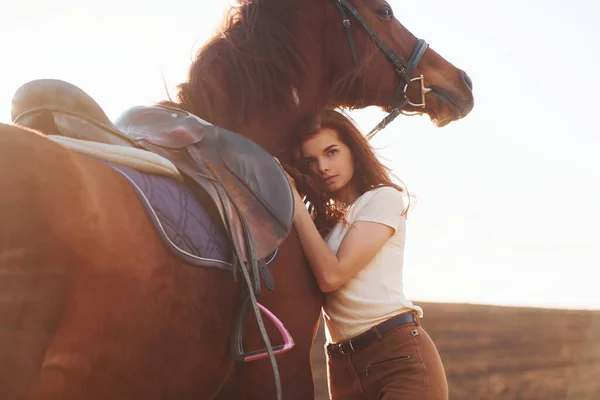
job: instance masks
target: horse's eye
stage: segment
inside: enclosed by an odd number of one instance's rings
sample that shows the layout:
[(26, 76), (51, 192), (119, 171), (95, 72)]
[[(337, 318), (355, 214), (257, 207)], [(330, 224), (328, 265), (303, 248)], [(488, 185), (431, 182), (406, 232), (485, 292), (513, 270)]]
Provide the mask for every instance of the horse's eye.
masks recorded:
[(382, 8), (377, 11), (378, 15), (384, 18), (392, 18), (393, 16), (393, 12), (391, 8), (387, 6)]

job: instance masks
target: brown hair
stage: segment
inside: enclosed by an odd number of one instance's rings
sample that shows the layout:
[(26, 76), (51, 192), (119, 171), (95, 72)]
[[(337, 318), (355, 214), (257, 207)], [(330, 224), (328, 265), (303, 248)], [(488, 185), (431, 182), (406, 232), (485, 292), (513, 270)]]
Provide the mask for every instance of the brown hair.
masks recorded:
[(294, 35), (300, 25), (297, 10), (286, 1), (280, 0), (258, 1), (237, 0), (238, 5), (231, 8), (217, 34), (198, 51), (188, 73), (188, 81), (177, 86), (177, 102), (166, 101), (159, 104), (175, 106), (182, 108), (214, 124), (229, 128), (244, 125), (271, 110), (276, 109), (282, 114), (290, 115), (297, 107), (291, 94), (292, 88), (301, 86), (303, 81), (308, 79), (309, 62), (302, 51), (301, 38)]
[[(341, 112), (331, 109), (326, 109), (309, 114), (300, 121), (292, 138), (291, 147), (291, 161), (293, 169), (289, 172), (294, 177), (299, 193), (305, 196), (305, 201), (309, 203), (309, 209), (313, 215), (315, 224), (322, 234), (329, 232), (338, 221), (344, 221), (346, 207), (335, 200), (332, 194), (325, 191), (315, 180), (314, 174), (310, 170), (303, 158), (300, 149), (303, 143), (324, 128), (330, 128), (337, 132), (341, 141), (349, 147), (352, 153), (355, 164), (355, 168), (353, 181), (359, 194), (363, 194), (376, 187), (385, 186), (390, 186), (402, 192), (408, 192), (405, 188), (394, 183), (391, 178), (391, 170), (379, 161), (372, 147), (351, 118)], [(403, 211), (403, 215), (407, 214), (408, 207)]]

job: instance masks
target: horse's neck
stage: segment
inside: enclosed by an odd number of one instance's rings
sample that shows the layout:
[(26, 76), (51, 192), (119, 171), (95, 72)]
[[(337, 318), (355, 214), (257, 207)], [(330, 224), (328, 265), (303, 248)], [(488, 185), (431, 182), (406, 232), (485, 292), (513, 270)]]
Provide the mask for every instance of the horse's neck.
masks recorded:
[(266, 114), (259, 119), (252, 121), (245, 122), (238, 127), (232, 129), (260, 145), (273, 155), (279, 158), (285, 153), (287, 144), (296, 122), (301, 115), (282, 115), (275, 113), (270, 114)]
[[(298, 120), (309, 112), (321, 108), (326, 105), (331, 88), (327, 86), (330, 82), (326, 68), (326, 54), (322, 38), (325, 34), (325, 23), (316, 25), (298, 24), (294, 33), (295, 42), (302, 46), (297, 52), (304, 55), (308, 69), (303, 79), (294, 87), (284, 88), (290, 95), (283, 99), (287, 104), (266, 104), (253, 115), (242, 115), (234, 100), (239, 93), (228, 93), (222, 89), (229, 87), (229, 77), (224, 75), (222, 71), (229, 71), (228, 65), (221, 65), (220, 62), (226, 62), (218, 59), (204, 65), (203, 75), (212, 77), (210, 83), (203, 84), (202, 89), (196, 90), (203, 93), (201, 102), (190, 110), (210, 122), (243, 135), (254, 141), (278, 157), (284, 154), (292, 132)], [(266, 89), (280, 90), (274, 82), (261, 82)], [(313, 5), (304, 2), (300, 2), (293, 7), (313, 7)], [(303, 13), (309, 15), (316, 11), (304, 9)]]
[[(305, 80), (300, 87), (289, 89), (289, 96), (297, 104), (293, 109), (284, 111), (276, 107), (262, 110), (260, 114), (249, 120), (241, 121), (235, 117), (236, 110), (229, 105), (229, 100), (225, 97), (220, 103), (217, 95), (213, 104), (213, 109), (218, 111), (215, 116), (205, 116), (208, 121), (240, 134), (259, 144), (272, 154), (283, 160), (287, 153), (290, 137), (298, 121), (309, 112), (324, 107), (327, 103), (327, 96), (330, 88), (324, 86), (325, 79), (324, 72), (319, 63), (315, 63), (308, 75), (310, 78)], [(235, 96), (236, 93), (227, 95)]]
[[(228, 129), (241, 134), (257, 143), (263, 147), (270, 153), (283, 161), (287, 155), (290, 138), (298, 121), (310, 111), (322, 107), (326, 104), (320, 96), (315, 96), (308, 100), (302, 100), (302, 96), (306, 88), (298, 88), (297, 91), (300, 101), (298, 107), (291, 112), (283, 114), (278, 110), (274, 110), (264, 113), (251, 121), (245, 121), (235, 126), (229, 126)], [(294, 96), (294, 92), (290, 91), (290, 96)]]

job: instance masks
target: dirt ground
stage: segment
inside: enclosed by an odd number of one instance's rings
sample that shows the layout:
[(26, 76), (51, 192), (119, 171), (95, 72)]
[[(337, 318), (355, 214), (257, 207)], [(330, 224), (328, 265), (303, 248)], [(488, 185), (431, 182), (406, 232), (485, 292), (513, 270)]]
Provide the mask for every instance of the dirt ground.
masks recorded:
[[(421, 322), (438, 347), (447, 373), (451, 400), (600, 400), (600, 311), (582, 311), (453, 304), (419, 303), (424, 309), (425, 317)], [(324, 353), (323, 352), (324, 338), (322, 326), (312, 348), (313, 373), (317, 400), (328, 399)]]

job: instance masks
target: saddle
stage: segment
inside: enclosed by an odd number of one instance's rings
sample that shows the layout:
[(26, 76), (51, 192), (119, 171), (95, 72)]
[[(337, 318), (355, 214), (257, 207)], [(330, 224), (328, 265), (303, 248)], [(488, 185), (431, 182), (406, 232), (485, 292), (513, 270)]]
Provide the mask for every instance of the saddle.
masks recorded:
[[(232, 352), (238, 361), (248, 361), (260, 358), (267, 352), (270, 358), (280, 395), (279, 377), (274, 355), (288, 350), (293, 346), (293, 342), (281, 323), (269, 312), (265, 311), (279, 328), (286, 343), (282, 346), (271, 347), (260, 313), (261, 306), (255, 301), (261, 292), (260, 275), (268, 289), (273, 289), (274, 283), (265, 260), (269, 255), (276, 254), (276, 250), (292, 228), (294, 208), (292, 191), (284, 171), (271, 155), (254, 142), (231, 131), (215, 126), (184, 110), (158, 106), (140, 106), (129, 108), (113, 124), (98, 104), (80, 88), (61, 80), (43, 79), (29, 82), (19, 88), (13, 97), (11, 113), (13, 123), (38, 130), (49, 136), (54, 135), (99, 143), (143, 149), (165, 158), (177, 168), (188, 187), (201, 194), (201, 198), (209, 197), (212, 204), (217, 210), (234, 250), (233, 272), (241, 271), (247, 287), (241, 297), (231, 341)], [(250, 306), (253, 310), (267, 349), (246, 353), (243, 349), (243, 333)]]
[(249, 262), (252, 256), (260, 260), (273, 253), (291, 230), (293, 215), (293, 198), (289, 183), (281, 167), (268, 152), (252, 141), (231, 131), (215, 126), (190, 113), (179, 109), (155, 106), (138, 106), (127, 109), (113, 124), (97, 102), (79, 88), (67, 82), (50, 79), (42, 79), (27, 83), (19, 88), (13, 97), (11, 113), (13, 123), (42, 131), (48, 135), (56, 135), (113, 145), (137, 147), (159, 155), (170, 161), (191, 183), (207, 193), (218, 210), (224, 225), (233, 240), (243, 244), (245, 238), (244, 225), (246, 225), (256, 253), (250, 256), (248, 246), (241, 246), (242, 260)]

